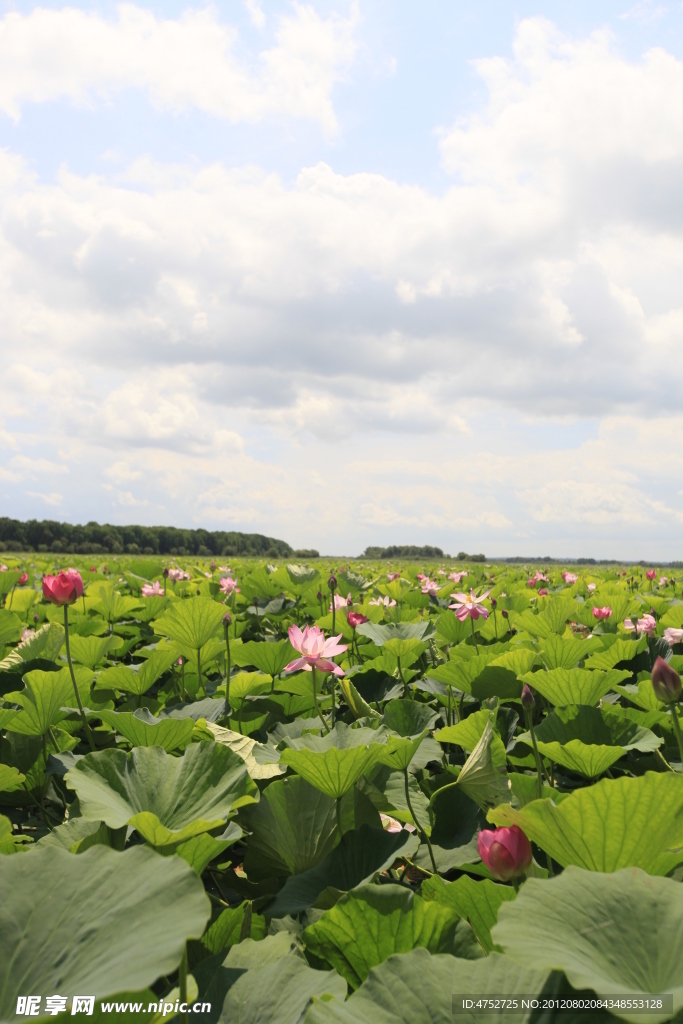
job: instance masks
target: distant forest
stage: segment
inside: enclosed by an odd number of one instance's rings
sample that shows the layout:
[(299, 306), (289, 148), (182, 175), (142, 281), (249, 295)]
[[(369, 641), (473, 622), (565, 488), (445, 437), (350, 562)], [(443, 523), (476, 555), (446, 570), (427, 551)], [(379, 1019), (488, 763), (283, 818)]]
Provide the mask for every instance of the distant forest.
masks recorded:
[(280, 558), (296, 555), (300, 557), (315, 557), (319, 553), (311, 551), (296, 552), (284, 541), (257, 534), (234, 532), (182, 529), (173, 527), (121, 526), (91, 522), (84, 525), (76, 525), (47, 520), (31, 520), (25, 522), (3, 517), (0, 521), (0, 551), (31, 551), (65, 553), (176, 555), (265, 557)]
[[(423, 559), (436, 558), (451, 559), (450, 554), (445, 554), (441, 548), (429, 545), (418, 546), (412, 545), (394, 545), (387, 547), (371, 546), (366, 548), (362, 557), (373, 559)], [(476, 554), (470, 555), (461, 551), (455, 557), (458, 561), (485, 562), (485, 554)]]

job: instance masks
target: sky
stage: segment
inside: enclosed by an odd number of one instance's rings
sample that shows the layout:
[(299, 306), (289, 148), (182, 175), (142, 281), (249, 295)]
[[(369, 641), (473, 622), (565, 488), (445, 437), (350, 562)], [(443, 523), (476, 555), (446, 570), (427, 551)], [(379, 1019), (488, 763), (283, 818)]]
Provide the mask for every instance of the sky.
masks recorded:
[(184, 4), (0, 2), (0, 516), (232, 529), (268, 534), (326, 554), (357, 556), (369, 545), (434, 544), (449, 553), (670, 560), (683, 557), (683, 3), (552, 2), (365, 0), (238, 0), (190, 7)]

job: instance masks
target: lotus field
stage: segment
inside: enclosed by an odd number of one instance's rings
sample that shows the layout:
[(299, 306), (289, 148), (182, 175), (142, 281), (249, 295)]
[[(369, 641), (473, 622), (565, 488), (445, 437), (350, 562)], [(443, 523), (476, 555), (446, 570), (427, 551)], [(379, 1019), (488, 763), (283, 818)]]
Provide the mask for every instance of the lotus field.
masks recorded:
[(431, 1024), (452, 1021), (683, 1021), (683, 750), (680, 677), (683, 660), (683, 582), (644, 567), (526, 567), (514, 565), (312, 561), (309, 565), (123, 558), (92, 565), (86, 556), (3, 556), (0, 588), (0, 1021), (51, 1019), (220, 1021), (229, 1024)]

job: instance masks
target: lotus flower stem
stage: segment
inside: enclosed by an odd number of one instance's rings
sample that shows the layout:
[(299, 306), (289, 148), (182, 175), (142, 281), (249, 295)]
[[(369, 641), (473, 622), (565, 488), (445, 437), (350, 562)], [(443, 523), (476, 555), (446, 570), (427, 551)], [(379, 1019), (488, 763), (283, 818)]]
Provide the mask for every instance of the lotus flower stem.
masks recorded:
[(317, 681), (316, 670), (314, 666), (311, 666), (312, 670), (313, 696), (315, 709), (318, 716), (321, 720), (326, 733), (330, 733), (330, 730), (323, 716), (318, 703), (317, 692)]
[(332, 685), (332, 698), (331, 721), (331, 727), (335, 729), (336, 715), (336, 678), (333, 674), (331, 681)]
[(527, 728), (531, 735), (537, 770), (537, 793), (538, 799), (541, 799), (543, 794), (543, 769), (539, 751), (537, 745), (533, 723), (531, 710), (525, 710)]
[(335, 599), (334, 590), (332, 590), (331, 596), (332, 618), (332, 629), (331, 631), (334, 636), (335, 630), (335, 615), (336, 611), (335, 604)]
[(341, 814), (341, 797), (337, 797), (335, 804), (336, 818), (337, 828), (341, 839), (343, 835), (342, 827)]
[(479, 652), (474, 625), (474, 618), (470, 617), (472, 633), (475, 649), (478, 656)]
[(67, 659), (74, 690), (80, 714), (91, 751), (95, 752), (96, 748), (87, 720), (76, 681), (70, 650), (68, 614), (68, 604), (64, 604), (64, 618), (65, 640)]
[(226, 686), (225, 707), (224, 714), (229, 721), (230, 713), (229, 693), (230, 687), (231, 659), (231, 653), (229, 635), (229, 625), (225, 622), (224, 628), (226, 643)]
[(678, 714), (677, 706), (673, 705), (671, 709), (672, 720), (678, 744), (682, 765), (683, 763), (683, 735), (680, 724)]
[(185, 698), (185, 659), (181, 655), (181, 679), (182, 699), (184, 702)]
[(430, 839), (417, 818), (411, 804), (409, 792), (409, 784), (408, 769), (404, 768), (405, 793), (407, 806), (415, 825), (419, 832), (421, 840), (427, 845), (434, 873), (437, 874), (437, 869)]
[(198, 691), (202, 687), (201, 664), (200, 650), (198, 647), (197, 652), (197, 661), (198, 683)]
[(400, 660), (400, 655), (397, 655), (397, 664), (398, 668), (399, 676), (404, 688), (404, 696), (407, 700), (410, 695), (408, 687), (405, 679), (403, 673)]

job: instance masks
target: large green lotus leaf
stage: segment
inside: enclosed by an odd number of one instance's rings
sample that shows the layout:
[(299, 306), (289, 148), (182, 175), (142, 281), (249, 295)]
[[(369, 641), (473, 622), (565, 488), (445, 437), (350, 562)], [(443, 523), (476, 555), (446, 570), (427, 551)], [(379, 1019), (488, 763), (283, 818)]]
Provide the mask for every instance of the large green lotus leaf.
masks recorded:
[[(439, 743), (456, 744), (468, 751), (474, 750), (484, 733), (489, 722), (494, 726), (496, 714), (485, 708), (471, 714), (453, 726), (448, 726), (436, 732), (434, 737)], [(494, 766), (504, 768), (506, 764), (506, 751), (500, 736), (494, 731), (491, 740), (491, 753)]]
[(140, 696), (147, 692), (156, 681), (177, 661), (179, 653), (175, 647), (171, 646), (155, 650), (136, 671), (124, 665), (117, 665), (107, 669), (99, 675), (95, 685), (95, 689), (114, 689)]
[(360, 718), (379, 718), (379, 712), (374, 709), (365, 701), (356, 688), (350, 677), (347, 675), (339, 679), (340, 687), (344, 701), (356, 720)]
[(497, 825), (518, 825), (529, 837), (563, 866), (573, 865), (599, 872), (613, 872), (625, 867), (639, 867), (653, 875), (666, 875), (683, 860), (683, 779), (679, 774), (648, 772), (637, 778), (604, 779), (591, 786), (575, 791), (557, 806), (549, 799), (535, 800), (517, 811), (507, 804), (489, 811), (488, 819)]
[(552, 634), (542, 640), (540, 655), (548, 669), (570, 669), (574, 668), (589, 655), (602, 648), (602, 640), (598, 637), (592, 637), (584, 640), (576, 637), (567, 638)]
[[(101, 998), (129, 989), (138, 990), (177, 970), (187, 938), (199, 938), (210, 915), (210, 905), (199, 877), (179, 858), (161, 859), (151, 850), (138, 846), (121, 854), (99, 845), (76, 857), (60, 849), (33, 850), (27, 857), (0, 858), (0, 1020), (13, 1021), (19, 994), (51, 995), (85, 993)], [(39, 913), (36, 904), (36, 879), (40, 879)]]
[[(24, 676), (25, 690), (5, 696), (11, 697), (14, 702), (21, 704), (23, 710), (5, 726), (9, 731), (34, 736), (44, 735), (50, 728), (68, 717), (70, 711), (62, 711), (63, 706), (74, 707), (76, 703), (69, 667), (64, 667), (58, 672), (30, 671)], [(74, 672), (80, 692), (87, 692), (92, 678), (92, 672), (84, 667), (76, 666)]]
[(395, 699), (387, 702), (385, 706), (381, 724), (401, 736), (406, 737), (414, 737), (431, 728), (437, 716), (437, 712), (427, 705), (418, 701), (402, 699)]
[(478, 1024), (494, 1020), (500, 1024), (527, 1024), (535, 1011), (500, 1012), (487, 1016), (479, 1010), (467, 1011), (460, 1008), (454, 1018), (454, 995), (469, 998), (473, 995), (507, 997), (541, 994), (550, 975), (547, 970), (523, 968), (511, 958), (494, 953), (476, 961), (460, 959), (449, 955), (431, 955), (426, 949), (417, 948), (407, 953), (395, 955), (371, 970), (365, 982), (344, 1002), (337, 999), (312, 1003), (303, 1024), (452, 1024), (454, 1019), (463, 1024)]
[(240, 672), (232, 676), (230, 682), (230, 705), (235, 710), (243, 706), (248, 696), (261, 694), (270, 691), (272, 680), (270, 675), (265, 675), (260, 672)]
[(104, 582), (100, 582), (89, 585), (85, 600), (86, 608), (92, 608), (104, 616), (110, 622), (131, 617), (141, 606), (141, 602), (134, 598), (123, 596), (115, 590), (113, 584)]
[(30, 838), (13, 832), (13, 827), (11, 821), (3, 815), (0, 815), (0, 855), (9, 855), (27, 850), (25, 844), (32, 842)]
[(428, 729), (424, 729), (423, 733), (412, 739), (398, 736), (389, 736), (387, 743), (382, 745), (382, 753), (380, 759), (382, 763), (396, 770), (404, 771), (408, 768), (416, 754), (422, 742), (428, 734)]
[(663, 705), (658, 699), (652, 686), (650, 677), (646, 679), (641, 679), (636, 686), (628, 685), (627, 686), (617, 685), (614, 687), (615, 691), (626, 698), (638, 707), (645, 711), (663, 711)]
[[(597, 705), (601, 698), (626, 679), (631, 677), (631, 673), (625, 670), (593, 671), (577, 668), (561, 668), (541, 672), (529, 673), (522, 677), (523, 682), (528, 684), (555, 706), (570, 705)], [(569, 640), (569, 645), (576, 642)]]
[(45, 623), (32, 637), (12, 650), (0, 663), (0, 671), (10, 671), (15, 670), (23, 664), (40, 659), (55, 662), (64, 641), (64, 628), (58, 623)]
[(27, 612), (40, 600), (40, 593), (28, 587), (15, 590), (13, 594), (7, 599), (6, 609), (25, 617)]
[(271, 574), (263, 567), (250, 572), (245, 573), (241, 578), (240, 588), (243, 596), (250, 599), (257, 596), (264, 596), (272, 598), (278, 597), (282, 591), (282, 585), (276, 577), (276, 573)]
[(78, 761), (65, 777), (67, 786), (77, 793), (83, 818), (103, 821), (113, 829), (132, 824), (151, 845), (159, 846), (179, 842), (225, 823), (231, 811), (252, 802), (259, 792), (248, 774), (244, 761), (231, 751), (215, 743), (202, 743), (189, 746), (181, 759), (171, 756), (160, 747), (135, 747), (131, 753), (110, 749), (87, 755)]
[(343, 1001), (346, 993), (346, 983), (333, 971), (323, 971), (310, 968), (300, 956), (288, 955), (262, 967), (257, 967), (247, 971), (232, 984), (225, 998), (218, 1024), (298, 1024), (310, 1002), (330, 999)]
[[(480, 860), (477, 846), (477, 833), (486, 825), (485, 816), (480, 807), (465, 792), (457, 782), (440, 787), (432, 796), (429, 805), (433, 822), (431, 837), (432, 848), (439, 871), (444, 872)], [(420, 848), (416, 861), (420, 866), (433, 870), (426, 845)]]
[(457, 782), (466, 795), (484, 809), (510, 800), (510, 782), (504, 768), (494, 758), (493, 741), (497, 737), (489, 719), (480, 739), (460, 771)]
[(0, 648), (8, 644), (16, 642), (21, 636), (24, 626), (22, 622), (14, 612), (1, 608), (0, 611)]
[(192, 650), (199, 650), (214, 636), (221, 625), (225, 612), (225, 607), (208, 598), (196, 597), (190, 599), (173, 602), (166, 610), (161, 618), (156, 620), (153, 624), (156, 632), (162, 634)]
[(468, 926), (458, 929), (459, 919), (453, 911), (432, 901), (427, 901), (401, 886), (390, 884), (381, 885), (365, 884), (346, 894), (315, 923), (304, 931), (305, 946), (310, 952), (333, 965), (354, 990), (366, 979), (370, 970), (394, 954), (422, 947), (433, 953), (464, 953), (472, 958), (483, 954), (475, 940), (474, 947), (465, 936), (472, 933)]
[[(56, 847), (74, 853), (79, 849), (83, 840), (90, 840), (96, 836), (106, 844), (113, 847), (113, 843), (105, 841), (113, 836), (111, 832), (102, 822), (88, 820), (78, 817), (73, 817), (53, 829), (36, 842), (36, 850), (45, 847)], [(125, 832), (123, 836), (125, 843)]]
[(647, 649), (647, 637), (643, 636), (639, 641), (623, 640), (619, 639), (606, 649), (591, 655), (585, 662), (585, 668), (590, 669), (607, 670), (613, 668), (621, 662), (630, 661), (639, 653)]
[(286, 767), (279, 764), (280, 754), (275, 749), (264, 744), (259, 743), (250, 737), (207, 721), (206, 727), (213, 735), (216, 742), (226, 746), (240, 756), (247, 766), (248, 772), (253, 779), (269, 779), (285, 773)]
[(232, 661), (238, 666), (254, 666), (262, 672), (272, 677), (280, 674), (288, 663), (297, 657), (297, 653), (287, 638), (274, 643), (250, 641), (246, 643), (236, 645), (231, 650)]
[(488, 879), (476, 881), (464, 873), (460, 878), (453, 882), (448, 882), (435, 874), (423, 883), (421, 890), (422, 896), (427, 899), (432, 899), (454, 910), (463, 919), (468, 920), (487, 955), (495, 948), (491, 935), (491, 929), (497, 921), (499, 909), (502, 903), (516, 898), (513, 887), (498, 884)]
[(350, 726), (343, 722), (338, 722), (328, 734), (320, 735), (316, 732), (303, 732), (298, 736), (284, 736), (281, 742), (287, 747), (298, 750), (309, 750), (320, 753), (333, 749), (343, 749), (362, 748), (374, 743), (385, 742), (388, 734), (383, 727), (374, 728)]
[(70, 637), (70, 651), (73, 661), (94, 670), (105, 658), (108, 652), (117, 650), (124, 646), (124, 640), (120, 637), (113, 634), (100, 637), (92, 636), (86, 637), (74, 635)]
[(380, 761), (386, 749), (386, 744), (374, 743), (367, 746), (359, 746), (342, 749), (332, 747), (324, 751), (286, 749), (281, 753), (281, 762), (290, 766), (304, 779), (327, 796), (335, 799), (340, 797), (350, 790), (361, 776), (367, 773), (372, 766)]
[(426, 648), (426, 643), (417, 638), (411, 638), (405, 639), (393, 638), (386, 641), (383, 646), (385, 651), (388, 651), (403, 663), (407, 664), (409, 659), (411, 664), (415, 661)]
[[(546, 742), (538, 741), (537, 745), (541, 754), (561, 766), (591, 779), (597, 778), (603, 774), (622, 757), (626, 754), (626, 750), (619, 746), (592, 744), (585, 744), (579, 740), (573, 739), (564, 744), (557, 742)], [(530, 744), (529, 733), (519, 739)]]
[(648, 730), (614, 712), (610, 706), (596, 708), (583, 705), (558, 707), (541, 722), (535, 729), (537, 741), (565, 743), (577, 739), (587, 744), (601, 744), (619, 746), (625, 749), (635, 749), (645, 752), (655, 750), (661, 743), (661, 739)]
[(356, 632), (366, 637), (378, 646), (381, 646), (392, 640), (426, 640), (434, 635), (435, 628), (431, 620), (425, 620), (415, 623), (404, 622), (392, 624), (381, 625), (370, 622), (364, 623), (358, 626)]
[(125, 738), (134, 747), (143, 747), (159, 746), (168, 752), (183, 749), (190, 743), (194, 724), (191, 719), (156, 718), (144, 707), (133, 712), (117, 712), (105, 709), (90, 714), (100, 719)]
[[(559, 877), (545, 881), (530, 878), (522, 888), (516, 900), (502, 907), (492, 936), (514, 960), (525, 966), (562, 969), (575, 989), (591, 989), (601, 996), (673, 993), (674, 1013), (683, 1007), (683, 886), (671, 879), (653, 877), (634, 867), (604, 875), (569, 866)], [(615, 1008), (614, 1013), (628, 1020), (644, 1024), (669, 1019), (670, 1013), (621, 1013)]]
[(0, 597), (8, 595), (17, 584), (21, 575), (20, 571), (5, 568), (5, 571), (0, 574)]
[[(428, 669), (427, 676), (431, 679), (436, 679), (465, 693), (472, 694), (472, 685), (475, 679), (482, 675), (489, 663), (500, 656), (500, 645), (496, 645), (496, 649), (481, 650), (480, 654), (473, 657), (461, 657), (457, 655), (457, 649), (451, 652), (451, 660), (433, 669)], [(506, 677), (513, 674), (502, 668), (498, 674)], [(471, 649), (467, 647), (468, 653)]]
[(245, 917), (250, 917), (249, 922), (252, 939), (260, 941), (266, 937), (267, 930), (265, 918), (261, 915), (252, 912), (252, 905), (250, 901), (244, 901), (238, 906), (223, 910), (206, 931), (202, 937), (201, 944), (209, 954), (215, 955), (235, 944), (239, 943), (245, 922)]
[(221, 835), (214, 837), (206, 833), (199, 834), (174, 845), (158, 847), (158, 852), (165, 856), (177, 855), (183, 858), (200, 877), (208, 864), (224, 853), (226, 849), (242, 837), (242, 830), (235, 822), (229, 822), (228, 826)]
[[(471, 627), (470, 622), (465, 621), (461, 622), (451, 611), (440, 614), (436, 624), (438, 637), (446, 641), (450, 644), (456, 645), (461, 643), (471, 636)], [(475, 631), (481, 628), (482, 619), (475, 622)]]
[(295, 915), (315, 905), (321, 895), (325, 895), (327, 890), (333, 890), (334, 894), (348, 891), (369, 880), (377, 873), (388, 869), (398, 857), (413, 857), (419, 844), (417, 836), (404, 830), (392, 833), (365, 825), (344, 834), (340, 843), (316, 866), (301, 874), (288, 878), (283, 888), (263, 912), (270, 918), (278, 918), (288, 915)]
[[(531, 609), (526, 609), (522, 613), (511, 611), (509, 620), (514, 628), (518, 632), (526, 632), (532, 636), (544, 639), (558, 631), (554, 629), (552, 624), (543, 613), (537, 614), (531, 611)], [(564, 625), (563, 623), (560, 632), (564, 630)]]
[(0, 791), (5, 792), (12, 792), (22, 788), (25, 776), (20, 773), (16, 767), (0, 763)]
[[(277, 780), (266, 787), (258, 804), (244, 809), (239, 817), (250, 834), (244, 864), (249, 879), (258, 881), (266, 878), (300, 874), (318, 864), (339, 841), (334, 800), (309, 784), (300, 776)], [(342, 827), (344, 831), (360, 827), (363, 822), (380, 825), (379, 815), (361, 793), (351, 792), (342, 801), (341, 811)]]

